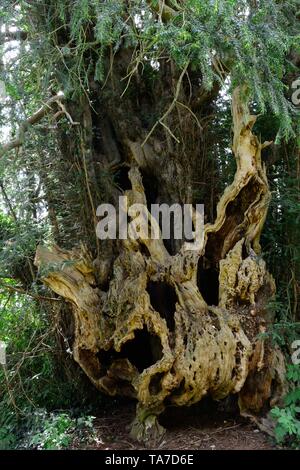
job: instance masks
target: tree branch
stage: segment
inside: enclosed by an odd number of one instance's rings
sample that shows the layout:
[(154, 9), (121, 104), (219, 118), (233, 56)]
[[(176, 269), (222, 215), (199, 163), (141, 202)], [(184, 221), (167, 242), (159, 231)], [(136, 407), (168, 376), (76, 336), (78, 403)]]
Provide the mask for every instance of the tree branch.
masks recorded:
[[(175, 95), (169, 107), (162, 117), (155, 123), (141, 145), (142, 149), (150, 137), (152, 135), (158, 124), (160, 124), (166, 128), (170, 133), (170, 130), (163, 122), (168, 116), (176, 105), (179, 95), (182, 81), (185, 73), (186, 73), (189, 63), (188, 61), (187, 63), (183, 69), (177, 82), (176, 87)], [(179, 142), (177, 138), (171, 133), (172, 137), (178, 142)]]
[(0, 148), (0, 158), (6, 153), (11, 150), (19, 147), (23, 145), (24, 141), (24, 136), (29, 127), (35, 124), (45, 117), (49, 112), (53, 111), (55, 105), (61, 106), (61, 102), (64, 98), (63, 94), (59, 93), (51, 98), (38, 110), (31, 116), (20, 124), (20, 127), (16, 139), (12, 140), (4, 145)]
[(165, 0), (159, 0), (156, 4), (156, 1), (154, 4), (152, 0), (147, 0), (148, 5), (159, 15), (160, 19), (164, 21), (168, 21), (173, 18), (177, 13), (178, 15), (178, 11), (167, 5)]
[(0, 287), (7, 289), (12, 292), (14, 292), (29, 296), (35, 299), (40, 300), (41, 300), (53, 301), (58, 302), (62, 300), (58, 298), (49, 297), (31, 293), (19, 287), (15, 287), (7, 284), (5, 283), (0, 282)]

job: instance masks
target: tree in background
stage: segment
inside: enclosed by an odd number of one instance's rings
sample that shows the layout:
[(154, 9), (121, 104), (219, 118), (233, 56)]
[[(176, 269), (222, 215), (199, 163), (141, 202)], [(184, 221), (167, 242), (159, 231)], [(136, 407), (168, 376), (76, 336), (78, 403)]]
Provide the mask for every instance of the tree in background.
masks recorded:
[[(15, 249), (9, 266), (6, 260), (12, 246), (5, 244), (6, 276), (13, 274), (27, 289), (33, 284), (39, 295), (44, 294), (41, 281), (71, 304), (65, 335), (70, 339), (73, 357), (96, 387), (107, 394), (133, 397), (138, 401), (137, 416), (132, 428), (132, 434), (140, 440), (155, 439), (163, 432), (156, 418), (169, 405), (191, 405), (207, 394), (218, 400), (237, 393), (241, 412), (255, 415), (278, 401), (285, 392), (283, 355), (267, 336), (275, 319), (269, 305), (275, 294), (275, 281), (267, 270), (260, 244), (260, 238), (271, 198), (267, 174), (276, 193), (265, 238), (267, 247), (282, 249), (279, 230), (285, 230), (291, 247), (297, 247), (296, 230), (290, 230), (289, 220), (294, 214), (283, 210), (282, 199), (287, 184), (297, 209), (298, 170), (294, 173), (298, 158), (295, 142), (295, 111), (288, 98), (287, 76), (300, 66), (288, 56), (297, 46), (297, 2), (249, 1), (70, 1), (52, 0), (44, 4), (35, 1), (17, 2), (5, 20), (4, 41), (9, 49), (17, 39), (18, 60), (3, 64), (4, 79), (9, 95), (17, 104), (2, 113), (9, 121), (27, 114), (16, 130), (16, 137), (2, 148), (1, 155), (2, 172), (10, 183), (1, 183), (3, 201), (20, 234), (28, 234), (31, 244), (25, 242), (16, 263)], [(126, 195), (131, 203), (144, 203), (149, 209), (152, 203), (204, 204), (206, 219), (204, 239), (198, 250), (187, 250), (182, 240), (152, 240), (143, 235), (137, 240), (100, 240), (96, 237), (97, 207), (101, 202), (116, 204), (121, 195)], [(292, 310), (296, 319), (298, 285), (296, 279), (298, 260), (293, 255)], [(278, 185), (276, 175), (283, 165), (285, 181)], [(33, 255), (37, 242), (43, 239), (50, 243), (38, 247), (34, 266)], [(292, 147), (291, 156), (284, 160), (285, 151)], [(274, 254), (270, 254), (270, 266), (276, 265)], [(232, 101), (230, 118), (228, 100)], [(253, 131), (259, 112), (261, 117)], [(16, 159), (11, 153), (18, 148)], [(17, 182), (10, 177), (17, 173)]]

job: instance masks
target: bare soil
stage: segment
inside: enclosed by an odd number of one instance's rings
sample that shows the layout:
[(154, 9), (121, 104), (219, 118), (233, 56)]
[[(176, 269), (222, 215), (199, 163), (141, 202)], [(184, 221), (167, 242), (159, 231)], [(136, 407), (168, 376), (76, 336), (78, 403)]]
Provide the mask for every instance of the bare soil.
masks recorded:
[[(268, 450), (276, 448), (271, 438), (262, 432), (253, 424), (249, 420), (239, 417), (237, 413), (228, 413), (220, 411), (218, 407), (203, 404), (199, 407), (183, 408), (170, 408), (160, 420), (167, 431), (161, 443), (154, 449), (183, 450)], [(131, 403), (118, 405), (112, 409), (104, 411), (95, 419), (94, 424), (95, 434), (86, 443), (73, 441), (72, 448), (108, 450), (123, 450), (146, 449), (143, 445), (138, 444), (129, 437), (130, 424), (134, 418), (135, 406)]]

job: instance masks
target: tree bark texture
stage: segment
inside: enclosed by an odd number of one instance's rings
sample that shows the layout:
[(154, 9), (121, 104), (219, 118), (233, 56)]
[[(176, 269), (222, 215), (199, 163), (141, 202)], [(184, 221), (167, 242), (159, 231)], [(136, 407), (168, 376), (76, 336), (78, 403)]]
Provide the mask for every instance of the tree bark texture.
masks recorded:
[[(233, 94), (232, 106), (233, 128), (233, 151), (236, 161), (236, 171), (233, 182), (226, 188), (218, 203), (214, 222), (205, 224), (203, 243), (198, 251), (185, 250), (184, 245), (175, 240), (168, 244), (161, 239), (120, 240), (101, 244), (98, 256), (94, 259), (84, 247), (68, 251), (55, 246), (38, 248), (35, 262), (39, 269), (43, 282), (72, 305), (75, 325), (73, 351), (73, 357), (98, 389), (111, 396), (120, 395), (135, 398), (138, 402), (136, 419), (132, 427), (132, 434), (137, 438), (144, 441), (157, 439), (163, 431), (156, 418), (168, 405), (184, 406), (198, 403), (207, 393), (217, 400), (237, 393), (241, 413), (257, 414), (280, 399), (284, 390), (284, 361), (281, 352), (271, 344), (264, 334), (273, 320), (267, 306), (275, 291), (274, 282), (262, 258), (259, 240), (266, 216), (270, 197), (266, 172), (261, 160), (261, 151), (268, 143), (261, 143), (252, 131), (256, 118), (250, 113), (240, 88), (236, 88)], [(130, 203), (143, 203), (149, 206), (152, 202), (189, 203), (190, 183), (193, 172), (192, 164), (187, 164), (185, 155), (175, 159), (174, 140), (164, 128), (166, 151), (158, 138), (150, 137), (143, 146), (146, 136), (132, 128), (130, 133), (121, 117), (118, 130), (125, 145), (125, 156), (117, 149), (108, 120), (103, 119), (99, 125), (102, 130), (102, 147), (116, 165), (125, 160), (128, 176), (124, 192)], [(186, 120), (194, 119), (186, 110)], [(169, 159), (162, 157), (167, 150)], [(114, 109), (115, 120), (118, 114)]]

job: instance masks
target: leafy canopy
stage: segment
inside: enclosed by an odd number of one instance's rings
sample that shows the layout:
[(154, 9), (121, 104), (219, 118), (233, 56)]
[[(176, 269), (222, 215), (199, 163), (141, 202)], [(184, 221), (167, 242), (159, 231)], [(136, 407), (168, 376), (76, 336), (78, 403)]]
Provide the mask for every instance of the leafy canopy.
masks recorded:
[(232, 84), (247, 83), (262, 113), (268, 108), (280, 118), (281, 126), (280, 134), (291, 135), (291, 107), (285, 96), (286, 92), (283, 77), (291, 66), (287, 59), (288, 52), (299, 47), (299, 36), (296, 23), (298, 0), (283, 1), (261, 0), (254, 2), (250, 0), (172, 0), (165, 2), (138, 0), (123, 1), (115, 0), (102, 1), (96, 0), (54, 0), (46, 4), (20, 2), (21, 11), (20, 22), (28, 14), (39, 19), (40, 31), (32, 30), (33, 46), (38, 53), (39, 63), (36, 67), (38, 83), (44, 87), (50, 81), (53, 88), (62, 89), (73, 97), (83, 92), (89, 93), (89, 85), (91, 77), (103, 84), (113, 63), (113, 56), (123, 48), (132, 51), (132, 68), (129, 73), (150, 63), (159, 77), (159, 64), (162, 59), (171, 59), (180, 70), (188, 63), (194, 71), (198, 72), (204, 88), (211, 89), (215, 81), (223, 80), (225, 74), (230, 71)]

